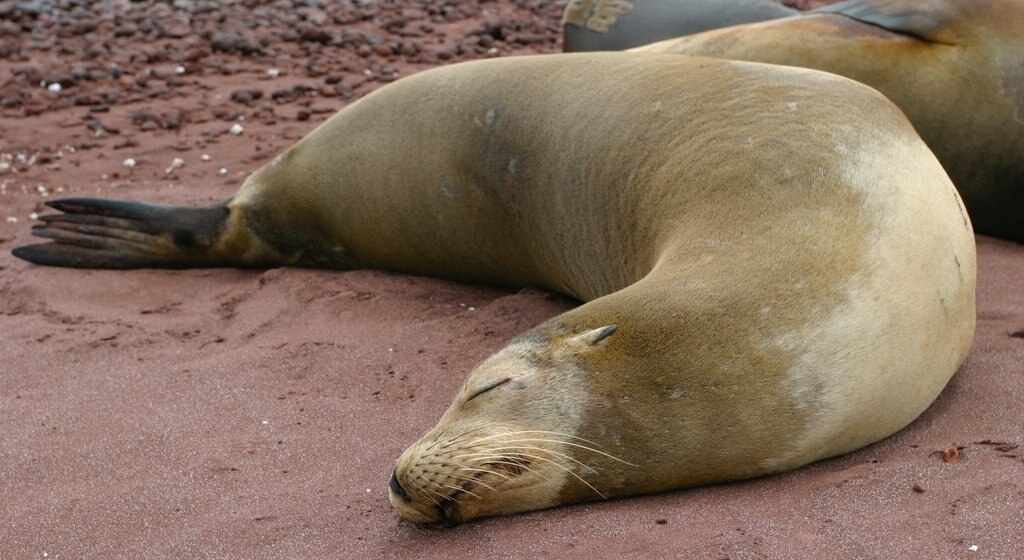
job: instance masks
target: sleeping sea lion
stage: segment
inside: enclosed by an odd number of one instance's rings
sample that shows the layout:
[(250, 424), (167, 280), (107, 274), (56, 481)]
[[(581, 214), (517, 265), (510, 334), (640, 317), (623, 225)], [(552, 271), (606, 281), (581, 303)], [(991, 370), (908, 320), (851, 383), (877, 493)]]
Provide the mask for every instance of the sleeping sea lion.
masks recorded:
[(594, 499), (632, 495), (779, 472), (868, 445), (904, 427), (930, 405), (965, 358), (974, 332), (975, 250), (970, 223), (950, 179), (900, 111), (876, 91), (845, 78), (811, 70), (672, 55), (601, 53), (510, 58), (457, 64), (404, 78), (345, 108), (249, 178), (230, 201), (208, 208), (180, 208), (86, 199), (54, 202), (65, 214), (44, 216), (33, 232), (54, 242), (17, 248), (15, 255), (42, 264), (103, 267), (268, 266), (374, 267), (471, 281), (544, 287), (587, 302), (526, 332), (474, 370), (439, 424), (400, 456), (389, 484), (391, 502), (402, 516), (417, 523), (452, 523)]

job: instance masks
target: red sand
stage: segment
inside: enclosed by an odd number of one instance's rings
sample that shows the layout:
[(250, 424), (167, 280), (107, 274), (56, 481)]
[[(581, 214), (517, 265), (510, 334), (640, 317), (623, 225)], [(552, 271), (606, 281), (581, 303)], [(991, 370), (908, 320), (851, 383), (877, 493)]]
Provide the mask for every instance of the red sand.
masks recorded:
[[(5, 32), (16, 21), (0, 6), (0, 102), (0, 152), (12, 154), (0, 185), (0, 558), (855, 558), (1024, 559), (1024, 246), (979, 237), (979, 324), (972, 354), (933, 407), (907, 429), (877, 445), (780, 476), (653, 496), (563, 508), (442, 529), (420, 529), (398, 519), (387, 502), (386, 482), (396, 456), (437, 421), (472, 366), (516, 334), (571, 305), (534, 289), (517, 292), (372, 271), (332, 272), (302, 270), (78, 271), (33, 266), (10, 257), (10, 248), (29, 242), (30, 214), (49, 196), (102, 196), (181, 204), (206, 204), (233, 194), (243, 177), (343, 105), (344, 93), (324, 80), (335, 71), (357, 96), (381, 82), (358, 83), (364, 66), (406, 74), (437, 59), (410, 65), (405, 54), (350, 54), (360, 46), (321, 46), (313, 35), (253, 57), (209, 52), (190, 62), (180, 84), (174, 84), (175, 55), (206, 44), (195, 37), (112, 36), (119, 23), (100, 22), (96, 40), (72, 31), (56, 42)], [(557, 51), (556, 4), (509, 2), (481, 3), (484, 11), (452, 18), (424, 36), (420, 51), (432, 55), (462, 41), (477, 41), (455, 60), (483, 55), (496, 46), (502, 54)], [(112, 44), (109, 55), (129, 71), (119, 79), (77, 83), (54, 95), (14, 71), (33, 65), (41, 76), (68, 68), (96, 41)], [(104, 113), (61, 101), (106, 88), (124, 92)], [(297, 83), (313, 84), (319, 93), (269, 99), (271, 93)], [(229, 100), (233, 90), (262, 87), (266, 97), (246, 105)], [(225, 110), (247, 115), (242, 136), (226, 134)], [(479, 26), (498, 21), (500, 38), (488, 44)], [(380, 23), (379, 19), (319, 26), (330, 31)], [(164, 55), (143, 59), (128, 53), (162, 48)], [(322, 50), (325, 75), (307, 65)], [(959, 462), (942, 460), (947, 448), (959, 449)], [(137, 77), (155, 68), (157, 85)], [(384, 3), (380, 11), (402, 12), (400, 5)], [(282, 68), (284, 76), (267, 78), (268, 68)], [(185, 166), (165, 175), (175, 157)], [(61, 35), (43, 16), (41, 28)], [(182, 11), (154, 14), (173, 21)], [(401, 34), (380, 32), (386, 43)], [(288, 28), (280, 21), (261, 30)]]

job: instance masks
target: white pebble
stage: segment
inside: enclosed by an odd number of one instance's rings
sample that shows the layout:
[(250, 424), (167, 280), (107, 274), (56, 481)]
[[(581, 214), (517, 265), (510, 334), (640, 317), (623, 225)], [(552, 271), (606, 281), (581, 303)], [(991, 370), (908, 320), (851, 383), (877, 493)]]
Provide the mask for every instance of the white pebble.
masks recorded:
[(211, 156), (208, 154), (202, 154), (200, 159), (205, 162), (207, 162), (211, 160)]
[(373, 75), (373, 71), (370, 69), (368, 68), (364, 70), (364, 75), (369, 77)]
[(38, 220), (39, 216), (39, 214), (35, 212), (32, 212), (30, 215), (30, 219), (34, 220)]
[(48, 91), (55, 93), (60, 93), (62, 89), (61, 85), (58, 83), (52, 83), (54, 84), (49, 84), (47, 87)]
[(490, 54), (494, 54), (498, 53), (498, 49), (495, 47), (489, 48), (487, 52)]
[(977, 552), (977, 551), (979, 547), (976, 545), (970, 545), (968, 549), (971, 552)]
[(130, 169), (135, 167), (137, 163), (135, 159), (133, 158), (128, 158), (123, 161), (123, 166)]
[(267, 70), (267, 75), (272, 78), (278, 77), (280, 74), (280, 70), (277, 68), (271, 68)]
[(228, 172), (227, 168), (221, 168), (218, 170), (218, 174), (221, 176), (225, 176), (229, 173)]
[(170, 166), (165, 169), (165, 174), (170, 174), (177, 170), (185, 165), (185, 161), (180, 158), (175, 158), (170, 165)]
[(268, 420), (262, 420), (262, 424), (265, 425), (269, 425), (270, 423), (270, 421)]
[(245, 130), (243, 126), (237, 123), (236, 122), (229, 130), (229, 132), (234, 135), (241, 135), (244, 131)]
[(7, 222), (10, 223), (17, 223), (18, 221), (18, 219), (17, 218), (13, 216), (9, 216), (8, 218), (7, 216)]
[(186, 73), (186, 68), (183, 66), (177, 66), (175, 69), (175, 73), (178, 75), (182, 75)]

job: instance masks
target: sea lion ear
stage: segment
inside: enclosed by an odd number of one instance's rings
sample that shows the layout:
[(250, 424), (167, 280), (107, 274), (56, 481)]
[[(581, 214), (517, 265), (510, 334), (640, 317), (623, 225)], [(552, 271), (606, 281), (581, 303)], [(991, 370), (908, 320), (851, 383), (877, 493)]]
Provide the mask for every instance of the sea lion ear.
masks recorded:
[(602, 327), (584, 332), (570, 339), (570, 344), (576, 347), (583, 348), (592, 347), (606, 342), (609, 337), (616, 332), (618, 327), (614, 324), (610, 324)]

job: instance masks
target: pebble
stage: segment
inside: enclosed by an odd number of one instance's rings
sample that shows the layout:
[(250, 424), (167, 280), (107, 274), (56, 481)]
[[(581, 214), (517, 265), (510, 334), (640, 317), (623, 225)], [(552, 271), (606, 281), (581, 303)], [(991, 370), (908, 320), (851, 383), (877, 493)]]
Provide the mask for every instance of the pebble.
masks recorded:
[(248, 104), (263, 97), (264, 93), (260, 88), (244, 88), (236, 90), (231, 93), (231, 99), (237, 103)]
[(165, 175), (169, 175), (178, 169), (179, 169), (185, 165), (185, 161), (180, 158), (174, 158), (170, 165), (164, 171)]

